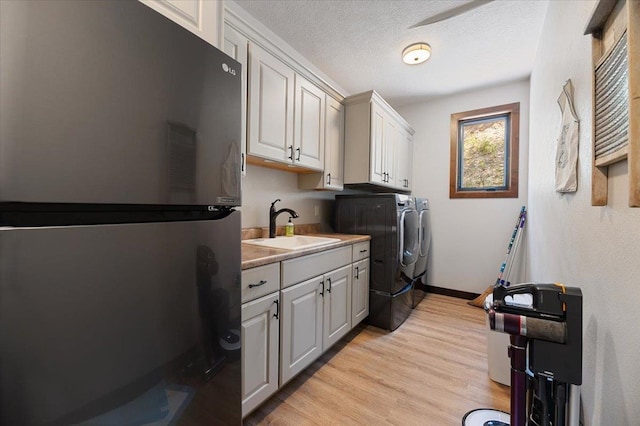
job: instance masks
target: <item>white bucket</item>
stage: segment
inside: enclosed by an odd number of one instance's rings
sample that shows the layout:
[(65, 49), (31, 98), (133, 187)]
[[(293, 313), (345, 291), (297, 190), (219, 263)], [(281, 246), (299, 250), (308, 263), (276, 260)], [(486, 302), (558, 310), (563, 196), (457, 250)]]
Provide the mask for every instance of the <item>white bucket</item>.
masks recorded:
[[(487, 314), (486, 318), (487, 330), (487, 353), (489, 376), (491, 380), (510, 387), (510, 359), (508, 355), (508, 348), (510, 344), (510, 335), (506, 333), (498, 332), (491, 330), (489, 322), (489, 317)], [(493, 294), (489, 294), (485, 300), (485, 305), (493, 303)]]

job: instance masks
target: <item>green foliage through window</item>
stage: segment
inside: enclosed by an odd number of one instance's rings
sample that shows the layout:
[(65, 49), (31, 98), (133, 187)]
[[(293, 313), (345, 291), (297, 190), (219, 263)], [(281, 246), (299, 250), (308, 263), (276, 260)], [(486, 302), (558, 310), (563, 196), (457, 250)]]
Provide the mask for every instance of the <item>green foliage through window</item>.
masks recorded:
[(519, 103), (514, 103), (458, 113), (451, 114), (451, 127), (450, 198), (518, 198)]
[(460, 134), (459, 141), (462, 146), (460, 159), (462, 163), (460, 168), (461, 174), (458, 181), (460, 190), (471, 189), (485, 189), (489, 188), (502, 189), (506, 188), (508, 181), (506, 173), (507, 151), (508, 142), (507, 138), (508, 118), (504, 115), (487, 119), (460, 121)]

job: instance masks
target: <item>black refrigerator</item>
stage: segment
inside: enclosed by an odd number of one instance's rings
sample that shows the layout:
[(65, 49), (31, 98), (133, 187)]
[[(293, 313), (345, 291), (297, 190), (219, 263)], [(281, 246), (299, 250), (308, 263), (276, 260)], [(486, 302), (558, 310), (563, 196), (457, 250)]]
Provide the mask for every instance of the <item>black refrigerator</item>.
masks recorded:
[(241, 65), (196, 36), (137, 1), (1, 1), (0, 10), (0, 424), (241, 424), (240, 314), (240, 178)]

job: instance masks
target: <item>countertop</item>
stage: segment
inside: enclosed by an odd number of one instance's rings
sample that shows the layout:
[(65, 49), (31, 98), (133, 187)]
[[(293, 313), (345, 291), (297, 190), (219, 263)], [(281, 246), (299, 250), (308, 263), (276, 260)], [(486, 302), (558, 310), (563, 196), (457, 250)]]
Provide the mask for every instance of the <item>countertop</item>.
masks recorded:
[(369, 240), (372, 238), (368, 235), (334, 234), (306, 234), (309, 235), (334, 238), (340, 239), (341, 241), (321, 246), (298, 250), (289, 250), (264, 247), (243, 243), (241, 244), (242, 256), (242, 268), (243, 270), (281, 261), (324, 251)]

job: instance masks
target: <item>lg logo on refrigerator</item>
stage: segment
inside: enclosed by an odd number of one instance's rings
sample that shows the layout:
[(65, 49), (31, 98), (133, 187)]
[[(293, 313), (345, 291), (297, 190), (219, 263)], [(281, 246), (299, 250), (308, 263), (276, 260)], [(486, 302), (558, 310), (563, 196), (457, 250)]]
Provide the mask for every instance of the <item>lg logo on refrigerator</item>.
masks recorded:
[(230, 74), (234, 76), (236, 76), (236, 70), (230, 67), (225, 63), (223, 63), (222, 66), (223, 71)]

